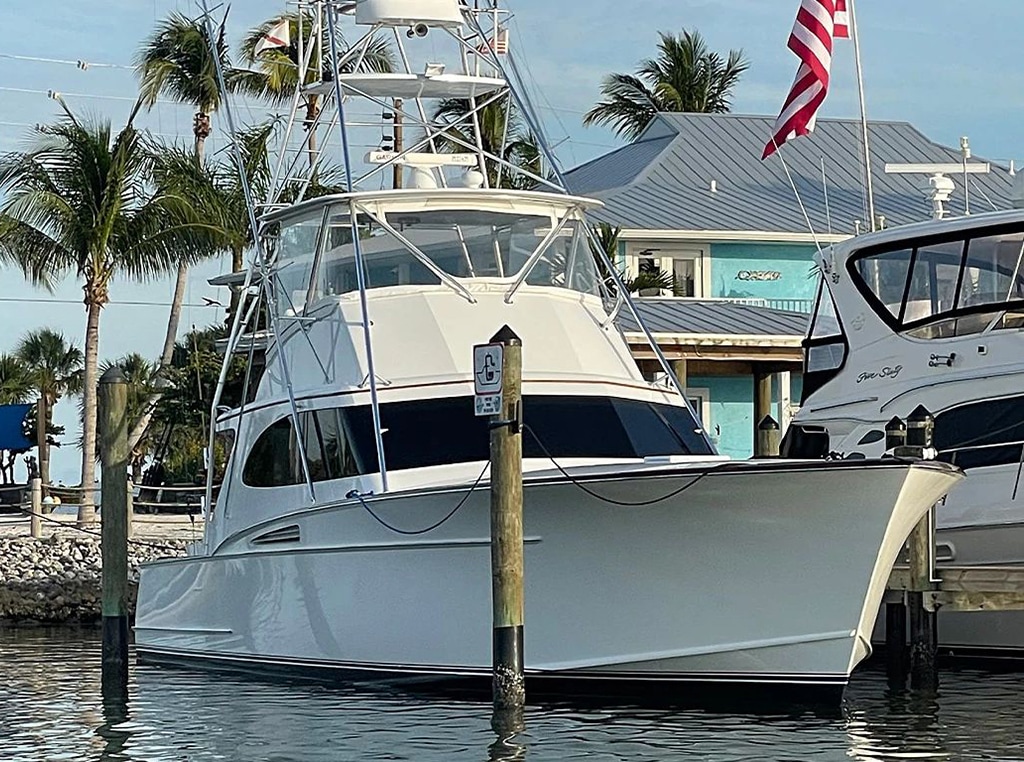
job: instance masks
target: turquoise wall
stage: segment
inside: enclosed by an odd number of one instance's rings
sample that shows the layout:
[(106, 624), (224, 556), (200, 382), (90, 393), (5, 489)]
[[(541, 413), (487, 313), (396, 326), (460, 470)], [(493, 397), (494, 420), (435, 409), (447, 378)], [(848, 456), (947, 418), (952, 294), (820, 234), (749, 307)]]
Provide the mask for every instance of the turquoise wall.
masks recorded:
[(716, 243), (711, 245), (711, 298), (813, 299), (817, 282), (812, 273), (813, 255), (816, 250), (814, 246), (753, 243)]
[[(720, 453), (736, 459), (750, 458), (753, 453), (753, 377), (733, 376), (688, 376), (687, 386), (709, 389), (710, 421), (705, 421), (705, 427)], [(802, 388), (802, 377), (794, 372), (791, 376), (791, 401), (798, 404)], [(775, 406), (779, 398), (778, 384), (773, 384), (773, 417), (777, 417)]]

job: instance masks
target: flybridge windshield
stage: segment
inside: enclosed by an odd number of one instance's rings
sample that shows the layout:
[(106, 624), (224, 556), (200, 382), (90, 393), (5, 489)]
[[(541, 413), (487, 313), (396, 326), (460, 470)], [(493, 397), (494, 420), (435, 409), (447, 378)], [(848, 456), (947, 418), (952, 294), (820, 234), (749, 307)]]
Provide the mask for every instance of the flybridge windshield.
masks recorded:
[(897, 246), (877, 247), (854, 257), (849, 265), (856, 284), (878, 313), (892, 326), (919, 338), (939, 338), (977, 333), (990, 328), (1016, 328), (1021, 326), (1024, 306), (1024, 231), (989, 229), (902, 242)]
[[(481, 210), (420, 210), (405, 212), (368, 212), (358, 215), (358, 233), (368, 289), (406, 285), (458, 285), (458, 281), (471, 278), (504, 278), (511, 282), (525, 274), (526, 285), (559, 287), (599, 296), (600, 280), (581, 219)], [(349, 206), (337, 205), (282, 224), (278, 239), (277, 278), (280, 285), (279, 310), (303, 311), (322, 298), (358, 290), (358, 282)]]

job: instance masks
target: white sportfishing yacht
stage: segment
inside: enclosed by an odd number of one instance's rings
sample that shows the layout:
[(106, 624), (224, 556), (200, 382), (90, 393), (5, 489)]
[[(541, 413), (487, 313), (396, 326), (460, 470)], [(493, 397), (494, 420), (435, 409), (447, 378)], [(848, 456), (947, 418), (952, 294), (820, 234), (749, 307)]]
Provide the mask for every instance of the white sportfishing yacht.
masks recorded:
[[(803, 401), (790, 442), (790, 452), (808, 454), (800, 426), (824, 426), (828, 432), (826, 451), (877, 458), (885, 448), (885, 425), (894, 417), (905, 419), (920, 404), (935, 416), (935, 444), (941, 460), (960, 466), (970, 477), (937, 506), (936, 562), (960, 565), (1024, 564), (1024, 491), (1021, 480), (1024, 451), (1024, 210), (925, 222), (858, 237), (824, 252), (819, 261), (825, 273), (806, 346)], [(940, 613), (939, 645), (961, 655), (1024, 656), (1024, 613)]]
[[(224, 367), (264, 345), (266, 367), (234, 410), (216, 404), (214, 453), (228, 455), (215, 499), (211, 480), (205, 537), (191, 556), (146, 564), (141, 572), (135, 634), (140, 658), (258, 668), (448, 679), (491, 675), (488, 419), (474, 416), (472, 349), (507, 325), (522, 339), (524, 404), (525, 652), (528, 683), (571, 680), (581, 687), (685, 682), (841, 692), (854, 666), (870, 652), (869, 638), (892, 564), (912, 526), (962, 477), (950, 464), (894, 460), (732, 462), (717, 454), (679, 390), (644, 381), (613, 318), (625, 308), (643, 325), (611, 262), (594, 242), (585, 214), (599, 202), (568, 195), (540, 164), (512, 164), (505, 146), (491, 146), (482, 135), (484, 108), (514, 109), (537, 137), (539, 124), (515, 77), (514, 57), (502, 54), (506, 18), (498, 8), (449, 0), (366, 0), (358, 4), (313, 3), (309, 8), (314, 39), (323, 25), (332, 40), (346, 5), (364, 35), (328, 67), (329, 79), (303, 88), (320, 96), (323, 120), (333, 112), (344, 146), (352, 146), (358, 102), (402, 114), (411, 142), (356, 158), (345, 152), (349, 191), (272, 208), (258, 222), (261, 254), (246, 276)], [(358, 66), (368, 42), (385, 34), (393, 39), (403, 71), (377, 75)], [(455, 127), (438, 125), (426, 115), (450, 97), (463, 98), (468, 111)], [(397, 165), (396, 179), (412, 187), (380, 189)], [(430, 56), (424, 66), (410, 63), (416, 50)]]

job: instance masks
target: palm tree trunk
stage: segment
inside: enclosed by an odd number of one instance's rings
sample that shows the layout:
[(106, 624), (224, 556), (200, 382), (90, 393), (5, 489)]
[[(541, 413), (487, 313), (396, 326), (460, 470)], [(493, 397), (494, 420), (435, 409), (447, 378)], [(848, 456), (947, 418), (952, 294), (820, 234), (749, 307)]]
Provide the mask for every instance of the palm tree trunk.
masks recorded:
[[(165, 385), (164, 377), (166, 369), (170, 366), (179, 325), (184, 297), (186, 292), (189, 270), (187, 265), (183, 263), (178, 266), (175, 288), (172, 299), (164, 343), (156, 373), (156, 381), (157, 391), (146, 410), (142, 415), (130, 433), (128, 444), (129, 453), (133, 453), (145, 434), (161, 395), (160, 389)], [(195, 157), (197, 165), (202, 165), (204, 153), (205, 140), (210, 133), (209, 115), (203, 111), (198, 111), (194, 117)]]
[[(231, 290), (229, 306), (226, 317), (226, 323), (230, 329), (231, 324), (232, 325), (235, 313), (239, 307), (241, 296), (241, 288), (232, 288)], [(237, 273), (242, 271), (244, 265), (243, 256), (244, 252), (242, 247), (235, 246), (232, 250), (232, 272)]]
[(82, 493), (78, 511), (77, 520), (79, 525), (95, 522), (94, 483), (95, 483), (96, 447), (99, 324), (102, 305), (96, 300), (90, 297), (87, 304), (87, 321), (84, 352), (83, 395), (84, 415), (82, 445), (82, 473), (81, 477)]
[(314, 94), (307, 97), (305, 125), (309, 133), (308, 140), (308, 159), (311, 172), (311, 182), (315, 182), (317, 174), (316, 166), (317, 164), (317, 137), (315, 125), (319, 112), (318, 96)]
[(48, 392), (44, 389), (40, 389), (40, 396), (37, 405), (37, 441), (39, 464), (39, 471), (45, 497), (49, 482), (49, 453), (47, 439), (49, 412), (50, 407), (48, 397)]

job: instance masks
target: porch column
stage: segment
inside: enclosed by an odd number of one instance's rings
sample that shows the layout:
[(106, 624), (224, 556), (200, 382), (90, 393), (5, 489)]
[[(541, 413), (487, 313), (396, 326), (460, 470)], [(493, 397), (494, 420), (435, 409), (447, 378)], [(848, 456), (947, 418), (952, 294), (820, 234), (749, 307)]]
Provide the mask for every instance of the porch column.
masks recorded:
[(670, 365), (680, 386), (685, 394), (687, 387), (687, 360), (684, 358), (671, 361)]
[(779, 393), (779, 407), (777, 419), (780, 427), (780, 430), (784, 435), (791, 422), (791, 372), (784, 371), (777, 374)]
[(771, 415), (772, 395), (772, 374), (763, 366), (755, 363), (753, 367), (753, 380), (754, 384), (753, 393), (753, 436), (755, 455), (763, 455), (757, 451), (758, 433), (758, 426), (764, 418)]

